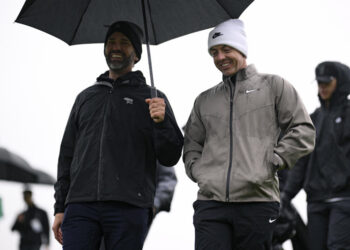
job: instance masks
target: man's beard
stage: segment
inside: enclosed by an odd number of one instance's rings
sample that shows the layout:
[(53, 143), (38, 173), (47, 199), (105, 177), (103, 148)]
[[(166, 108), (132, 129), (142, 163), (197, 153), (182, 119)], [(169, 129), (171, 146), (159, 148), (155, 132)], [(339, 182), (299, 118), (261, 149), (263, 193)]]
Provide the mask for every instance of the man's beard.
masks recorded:
[[(128, 56), (130, 57), (126, 57), (125, 53), (122, 52), (118, 50), (119, 51), (112, 51), (107, 55), (105, 55), (106, 60), (107, 64), (112, 71), (117, 74), (122, 72), (127, 68), (133, 63), (135, 57), (135, 53), (133, 52)], [(118, 53), (122, 55), (123, 60), (121, 61), (115, 60), (111, 60), (111, 54), (113, 53)]]

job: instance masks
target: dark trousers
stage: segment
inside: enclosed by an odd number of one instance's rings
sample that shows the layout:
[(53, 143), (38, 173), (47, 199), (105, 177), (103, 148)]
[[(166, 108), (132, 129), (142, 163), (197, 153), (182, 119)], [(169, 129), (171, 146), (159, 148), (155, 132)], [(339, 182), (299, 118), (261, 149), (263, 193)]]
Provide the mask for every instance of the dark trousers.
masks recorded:
[[(154, 217), (155, 216), (151, 216), (151, 217), (147, 226), (147, 229), (145, 235), (144, 240), (144, 242), (147, 236), (153, 221)], [(101, 244), (99, 250), (106, 250), (105, 244), (104, 242), (104, 238), (102, 238)]]
[(294, 236), (291, 240), (293, 248), (293, 250), (308, 250), (307, 235), (307, 228), (305, 224), (299, 214), (297, 213), (296, 219), (296, 223), (295, 230), (296, 232)]
[(149, 222), (150, 209), (137, 207), (121, 202), (92, 202), (90, 203), (73, 203), (68, 205), (65, 211), (64, 219), (62, 224), (63, 242), (63, 250), (98, 250), (100, 246), (102, 236), (104, 236), (105, 246), (107, 250), (141, 250), (147, 230), (148, 220)]
[(193, 205), (195, 211), (193, 221), (195, 229), (195, 250), (270, 250), (272, 242), (272, 235), (275, 223), (279, 213), (279, 204), (276, 202), (260, 202), (238, 203), (228, 203), (213, 201), (201, 201), (197, 200)]
[(24, 245), (25, 244), (21, 245), (20, 246), (20, 250), (40, 250), (40, 248), (41, 244), (30, 244)]
[(308, 235), (310, 247), (310, 250), (350, 250), (350, 200), (345, 200), (343, 201), (335, 202), (331, 203), (321, 202), (308, 202)]

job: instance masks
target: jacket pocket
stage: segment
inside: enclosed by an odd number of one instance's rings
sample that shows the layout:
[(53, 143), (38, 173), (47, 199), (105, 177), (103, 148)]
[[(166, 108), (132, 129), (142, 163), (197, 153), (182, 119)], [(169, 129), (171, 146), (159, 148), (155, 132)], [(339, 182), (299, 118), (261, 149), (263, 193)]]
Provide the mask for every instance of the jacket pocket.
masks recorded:
[(326, 180), (328, 184), (329, 187), (334, 191), (340, 191), (348, 185), (350, 178), (350, 169), (348, 165), (347, 165), (349, 161), (348, 160), (342, 151), (339, 147), (340, 146), (333, 146), (331, 152), (327, 153), (329, 154), (328, 160), (320, 170), (323, 175), (323, 176), (327, 176)]
[(270, 182), (273, 180), (278, 168), (278, 164), (277, 167), (274, 160), (274, 153), (273, 148), (269, 148), (266, 153), (265, 160), (265, 165), (264, 163), (267, 172), (266, 173), (266, 178), (264, 178), (263, 182)]
[(236, 153), (237, 157), (234, 157), (233, 168), (239, 182), (244, 181), (242, 182), (250, 183), (254, 185), (260, 185), (268, 181), (272, 181), (276, 171), (273, 165), (273, 143), (253, 137), (240, 138), (240, 141), (244, 140), (246, 142), (238, 143), (236, 145)]

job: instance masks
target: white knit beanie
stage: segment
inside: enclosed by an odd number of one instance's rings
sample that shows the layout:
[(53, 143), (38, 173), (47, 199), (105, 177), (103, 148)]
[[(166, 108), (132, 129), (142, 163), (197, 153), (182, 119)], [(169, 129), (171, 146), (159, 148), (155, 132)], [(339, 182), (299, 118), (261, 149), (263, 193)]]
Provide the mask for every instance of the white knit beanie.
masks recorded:
[(227, 45), (239, 51), (246, 57), (247, 57), (248, 48), (247, 43), (246, 35), (244, 29), (244, 24), (241, 20), (237, 19), (230, 19), (223, 22), (218, 25), (209, 33), (208, 42), (208, 49), (210, 54), (210, 48), (217, 45)]

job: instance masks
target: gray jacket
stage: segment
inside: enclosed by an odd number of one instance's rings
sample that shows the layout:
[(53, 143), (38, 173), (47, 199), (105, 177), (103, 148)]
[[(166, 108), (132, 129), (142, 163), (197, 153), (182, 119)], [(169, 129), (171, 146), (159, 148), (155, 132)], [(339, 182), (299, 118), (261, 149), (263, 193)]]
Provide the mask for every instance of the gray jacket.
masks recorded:
[(198, 200), (213, 200), (231, 202), (279, 201), (279, 190), (277, 170), (293, 166), (298, 159), (312, 151), (315, 143), (315, 130), (310, 118), (294, 87), (279, 76), (258, 73), (252, 64), (236, 73), (236, 82), (232, 83), (231, 78), (226, 78), (223, 82), (200, 94), (197, 98), (185, 129), (184, 159), (187, 175), (194, 181), (198, 183), (199, 189)]

